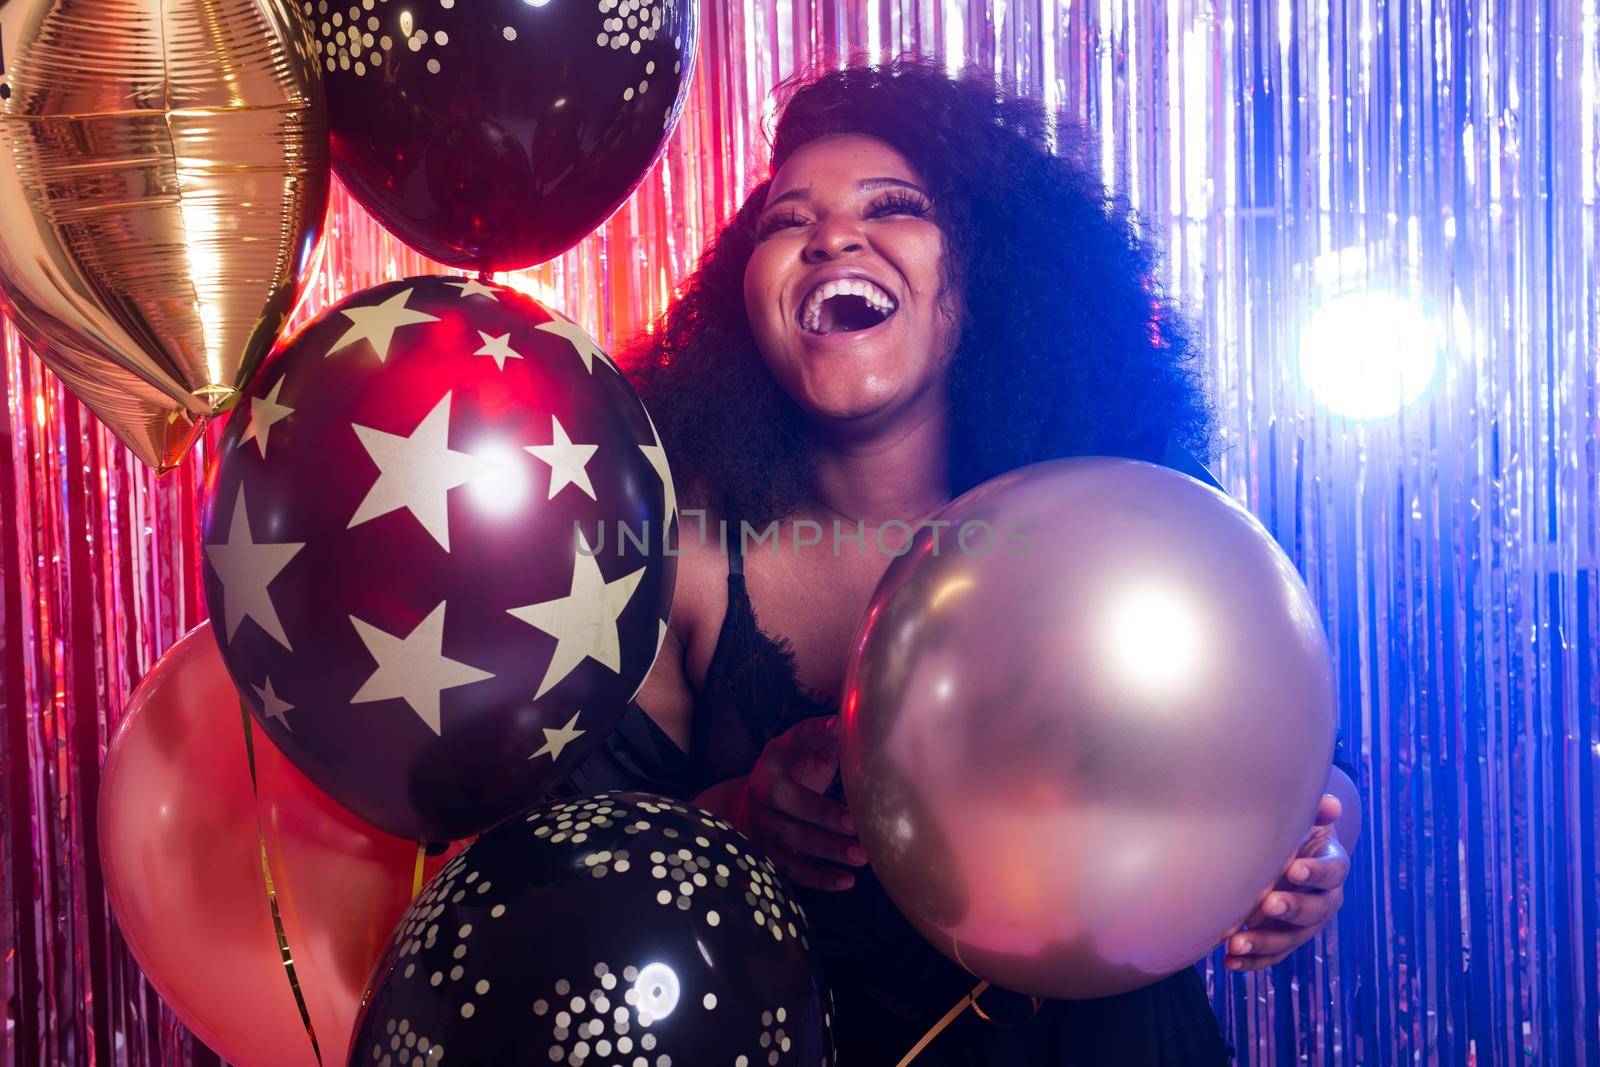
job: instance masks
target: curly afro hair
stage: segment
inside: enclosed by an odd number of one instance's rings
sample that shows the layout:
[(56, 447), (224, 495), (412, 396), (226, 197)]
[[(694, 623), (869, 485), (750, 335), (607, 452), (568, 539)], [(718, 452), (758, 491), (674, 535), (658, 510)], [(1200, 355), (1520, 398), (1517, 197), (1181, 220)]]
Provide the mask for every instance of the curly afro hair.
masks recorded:
[[(850, 133), (875, 137), (898, 151), (924, 179), (946, 241), (946, 279), (961, 295), (962, 314), (951, 369), (951, 488), (957, 494), (1008, 470), (1053, 458), (1098, 453), (1159, 461), (1171, 443), (1205, 458), (1213, 433), (1197, 342), (1183, 319), (1155, 286), (1153, 257), (1126, 206), (1109, 195), (1093, 170), (1083, 133), (1059, 122), (1052, 152), (1046, 112), (1038, 102), (1004, 91), (987, 72), (973, 69), (955, 78), (927, 60), (903, 58), (886, 65), (854, 65), (785, 84), (770, 164), (774, 175), (798, 148), (826, 136)], [(658, 426), (685, 501), (758, 524), (786, 517), (813, 500), (813, 448), (804, 415), (765, 367), (746, 316), (742, 286), (770, 179), (757, 186), (707, 248), (677, 299), (651, 327), (635, 336), (618, 355)]]

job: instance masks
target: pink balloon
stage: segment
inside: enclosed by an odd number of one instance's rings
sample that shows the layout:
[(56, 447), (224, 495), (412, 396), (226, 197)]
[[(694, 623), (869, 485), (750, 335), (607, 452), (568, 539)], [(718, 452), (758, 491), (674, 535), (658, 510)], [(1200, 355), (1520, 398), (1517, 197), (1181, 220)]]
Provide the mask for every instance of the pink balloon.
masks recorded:
[(843, 781), (863, 845), (888, 894), (927, 939), (976, 975), (1019, 992), (1059, 998), (1101, 997), (1146, 985), (1205, 956), (1277, 878), (1315, 818), (1333, 749), (1334, 695), (1329, 650), (1316, 611), (1293, 566), (1253, 516), (1222, 494), (1176, 471), (1126, 459), (1061, 460), (1012, 472), (963, 495), (938, 517), (952, 525), (922, 531), (877, 588), (847, 665), (842, 750)]
[(260, 789), (259, 813), (251, 788), (238, 698), (208, 623), (202, 623), (173, 646), (138, 686), (106, 757), (99, 801), (101, 860), (112, 910), (135, 957), (161, 996), (204, 1043), (238, 1067), (314, 1067), (317, 1063), (290, 988), (271, 919), (261, 863), (262, 829), (290, 950), (325, 1063), (343, 1062), (367, 977), (411, 897), (417, 845), (370, 828), (313, 787), (256, 729), (253, 734)]

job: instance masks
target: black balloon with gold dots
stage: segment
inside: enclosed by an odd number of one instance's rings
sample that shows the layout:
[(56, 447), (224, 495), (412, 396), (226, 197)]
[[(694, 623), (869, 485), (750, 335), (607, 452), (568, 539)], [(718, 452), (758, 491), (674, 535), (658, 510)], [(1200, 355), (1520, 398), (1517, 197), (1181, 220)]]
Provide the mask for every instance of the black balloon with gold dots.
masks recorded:
[(625, 201), (664, 149), (687, 99), (697, 41), (697, 0), (298, 0), (314, 34), (316, 57), (324, 73), (334, 169), (360, 203), (399, 238), (434, 260), (478, 271), (514, 270), (554, 258), (588, 235)]
[(372, 980), (351, 1050), (350, 1065), (475, 1065), (591, 1067), (832, 1067), (830, 1000), (816, 970), (807, 919), (770, 862), (725, 821), (692, 806), (650, 794), (613, 793), (550, 803), (488, 831), (459, 854), (425, 887), (401, 921)]

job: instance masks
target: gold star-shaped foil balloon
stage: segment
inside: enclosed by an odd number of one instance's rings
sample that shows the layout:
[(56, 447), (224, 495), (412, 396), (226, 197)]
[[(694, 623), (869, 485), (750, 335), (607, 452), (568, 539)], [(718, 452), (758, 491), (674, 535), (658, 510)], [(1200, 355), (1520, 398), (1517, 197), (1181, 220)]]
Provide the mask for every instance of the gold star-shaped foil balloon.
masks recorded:
[(8, 93), (0, 106), (0, 288), (19, 331), (68, 387), (145, 462), (161, 470), (177, 464), (207, 418), (229, 410), (292, 312), (302, 282), (311, 269), (329, 190), (327, 121), (315, 51), (307, 26), (286, 0), (163, 0), (159, 3), (102, 4), (59, 0), (12, 0), (0, 5), (0, 38)]

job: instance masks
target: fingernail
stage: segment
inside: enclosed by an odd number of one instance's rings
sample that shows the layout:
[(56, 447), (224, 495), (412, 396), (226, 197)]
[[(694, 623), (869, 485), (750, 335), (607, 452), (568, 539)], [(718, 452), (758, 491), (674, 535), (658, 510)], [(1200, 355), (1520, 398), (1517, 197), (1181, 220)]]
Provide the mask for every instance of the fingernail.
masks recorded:
[(1236, 945), (1235, 954), (1240, 956), (1248, 954), (1253, 950), (1253, 943), (1247, 939), (1241, 939)]
[(854, 883), (854, 877), (848, 874), (843, 874), (835, 879), (835, 888), (841, 890), (846, 890), (852, 887)]
[(1285, 913), (1288, 909), (1288, 904), (1282, 897), (1274, 897), (1267, 903), (1266, 910), (1269, 915), (1275, 916), (1279, 916)]
[(1309, 878), (1310, 874), (1309, 868), (1303, 864), (1297, 864), (1291, 870), (1290, 875), (1291, 879), (1297, 882), (1304, 882)]
[(847, 851), (847, 855), (851, 863), (860, 864), (865, 863), (866, 857), (863, 849), (858, 846), (850, 846)]
[(1239, 970), (1243, 963), (1237, 959), (1230, 958), (1225, 961), (1225, 965), (1232, 970)]

